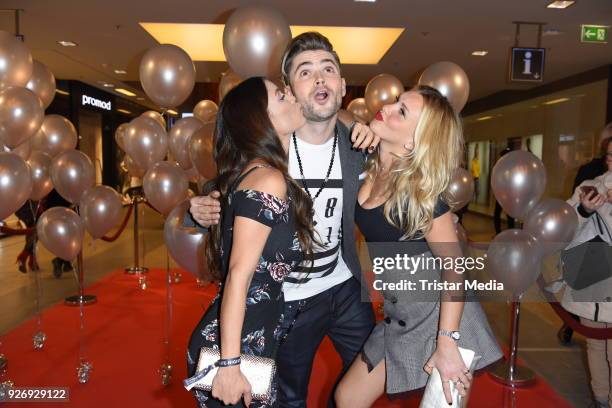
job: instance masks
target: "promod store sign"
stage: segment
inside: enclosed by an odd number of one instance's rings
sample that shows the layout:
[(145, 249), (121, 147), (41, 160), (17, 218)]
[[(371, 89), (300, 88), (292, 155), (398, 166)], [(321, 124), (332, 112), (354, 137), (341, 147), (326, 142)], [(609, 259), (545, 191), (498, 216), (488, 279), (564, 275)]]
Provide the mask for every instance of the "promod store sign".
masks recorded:
[(98, 108), (109, 111), (113, 110), (112, 109), (112, 105), (110, 100), (106, 101), (100, 100), (100, 99), (83, 94), (81, 98), (81, 105), (84, 106), (90, 106)]

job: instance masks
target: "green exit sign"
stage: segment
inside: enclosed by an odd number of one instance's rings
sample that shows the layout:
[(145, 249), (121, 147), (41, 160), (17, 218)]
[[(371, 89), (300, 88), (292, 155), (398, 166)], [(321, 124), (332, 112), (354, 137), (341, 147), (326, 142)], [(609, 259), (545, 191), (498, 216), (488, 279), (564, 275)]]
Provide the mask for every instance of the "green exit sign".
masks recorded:
[(581, 25), (581, 41), (585, 43), (607, 43), (608, 39), (609, 26), (591, 25)]

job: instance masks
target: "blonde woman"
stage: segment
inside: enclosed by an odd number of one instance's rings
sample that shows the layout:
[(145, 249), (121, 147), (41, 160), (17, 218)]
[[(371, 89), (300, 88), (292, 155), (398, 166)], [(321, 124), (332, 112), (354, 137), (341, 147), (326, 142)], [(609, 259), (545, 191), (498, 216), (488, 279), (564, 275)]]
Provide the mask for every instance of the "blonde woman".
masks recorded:
[[(366, 178), (360, 189), (355, 212), (355, 220), (368, 243), (383, 242), (387, 245), (400, 245), (402, 253), (411, 256), (461, 256), (452, 218), (444, 197), (453, 170), (459, 166), (462, 155), (463, 138), (460, 122), (446, 98), (432, 88), (420, 86), (399, 96), (397, 103), (384, 106), (369, 127), (380, 139), (379, 150), (369, 159)], [(360, 358), (356, 359), (336, 390), (335, 398), (339, 407), (370, 407), (385, 391), (391, 397), (399, 397), (404, 393), (424, 386), (434, 366), (440, 373), (447, 402), (451, 403), (450, 381), (454, 382), (461, 394), (465, 395), (471, 386), (472, 378), (460, 355), (459, 346), (473, 350), (480, 356), (476, 368), (481, 368), (499, 359), (501, 353), (480, 305), (474, 302), (445, 301), (447, 293), (434, 291), (431, 299), (423, 301), (406, 292), (383, 290), (385, 319), (378, 324), (364, 346)], [(440, 271), (416, 271), (415, 278), (441, 281)], [(406, 276), (402, 272), (384, 271), (384, 280), (399, 280)], [(445, 271), (446, 280), (453, 279), (454, 271)], [(438, 273), (436, 278), (430, 273)]]

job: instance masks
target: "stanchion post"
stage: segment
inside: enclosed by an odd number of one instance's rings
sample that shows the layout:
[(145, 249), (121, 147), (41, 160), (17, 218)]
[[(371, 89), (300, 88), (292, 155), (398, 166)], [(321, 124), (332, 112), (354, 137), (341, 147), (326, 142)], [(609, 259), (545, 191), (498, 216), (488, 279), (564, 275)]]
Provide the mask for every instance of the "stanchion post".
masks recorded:
[(149, 268), (140, 266), (139, 251), (139, 207), (138, 205), (141, 200), (141, 196), (137, 194), (133, 199), (134, 224), (133, 231), (134, 260), (134, 266), (125, 268), (125, 273), (130, 274), (134, 274), (147, 273)]
[(73, 306), (88, 305), (96, 303), (97, 299), (95, 295), (86, 295), (84, 292), (84, 279), (83, 256), (83, 251), (81, 250), (77, 256), (77, 277), (79, 288), (79, 295), (70, 296), (65, 299), (65, 304), (69, 306)]

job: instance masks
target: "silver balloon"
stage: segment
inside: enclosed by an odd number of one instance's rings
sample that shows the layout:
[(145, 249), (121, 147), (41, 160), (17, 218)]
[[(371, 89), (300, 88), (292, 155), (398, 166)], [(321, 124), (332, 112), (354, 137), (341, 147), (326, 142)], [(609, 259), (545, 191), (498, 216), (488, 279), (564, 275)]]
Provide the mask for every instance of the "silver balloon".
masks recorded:
[(44, 112), (41, 100), (29, 89), (22, 87), (8, 87), (0, 92), (0, 141), (9, 147), (13, 148), (25, 142), (37, 132), (41, 126), (44, 116)]
[(158, 122), (146, 116), (141, 116), (131, 121), (125, 133), (124, 140), (125, 150), (137, 166), (145, 171), (155, 163), (164, 159), (168, 150), (168, 140), (166, 132)]
[(241, 82), (243, 81), (237, 74), (230, 69), (223, 73), (219, 82), (218, 95), (218, 101), (221, 102), (227, 93)]
[(5, 31), (0, 31), (0, 90), (13, 86), (22, 87), (26, 85), (32, 75), (33, 67), (33, 61), (32, 56), (27, 46), (13, 35)]
[(161, 113), (160, 113), (156, 111), (150, 110), (141, 114), (141, 116), (145, 116), (155, 120), (162, 126), (162, 128), (166, 129), (166, 121)]
[(58, 193), (65, 199), (74, 204), (78, 204), (84, 191), (95, 184), (95, 172), (93, 164), (91, 160), (85, 153), (75, 150), (70, 150), (62, 153), (53, 159), (50, 169), (50, 173), (53, 184)]
[(514, 229), (509, 229), (498, 234), (491, 243), (487, 252), (488, 268), (493, 278), (504, 284), (504, 289), (512, 292), (515, 296), (519, 296), (529, 288), (537, 279), (541, 272), (542, 253), (541, 248), (534, 237), (524, 230)]
[(396, 102), (399, 95), (404, 92), (404, 87), (401, 81), (397, 78), (389, 74), (379, 74), (370, 80), (366, 86), (364, 98), (369, 112), (374, 116), (384, 105), (394, 103)]
[(348, 104), (347, 109), (350, 112), (356, 117), (359, 122), (366, 124), (372, 119), (372, 115), (368, 109), (366, 102), (364, 98), (355, 98)]
[(54, 207), (45, 211), (38, 220), (36, 228), (38, 237), (45, 247), (56, 256), (68, 261), (73, 260), (78, 254), (82, 247), (84, 232), (83, 224), (80, 217), (72, 210), (64, 207)]
[(23, 159), (15, 154), (10, 153), (0, 152), (0, 220), (3, 220), (22, 206), (30, 196), (32, 189), (32, 181), (29, 167)]
[(546, 184), (546, 171), (542, 162), (538, 157), (526, 151), (512, 151), (500, 158), (493, 168), (491, 180), (492, 187), (495, 197), (507, 214), (516, 219), (523, 220), (526, 215), (537, 203), (544, 192)]
[(474, 193), (474, 181), (472, 176), (469, 171), (463, 168), (457, 168), (453, 173), (447, 190), (448, 194), (448, 203), (450, 206), (452, 211), (456, 211), (462, 208), (472, 200)]
[(45, 152), (54, 157), (65, 151), (75, 149), (78, 141), (76, 130), (73, 124), (67, 119), (60, 115), (52, 114), (45, 116), (40, 130), (33, 135), (31, 141), (33, 150), (40, 150)]
[(291, 38), (291, 33), (288, 23), (279, 11), (269, 6), (256, 5), (239, 8), (232, 13), (225, 25), (223, 33), (223, 48), (229, 66), (242, 78), (248, 78), (254, 76), (260, 76), (277, 79), (280, 75), (280, 64), (284, 50)]
[(116, 128), (115, 133), (115, 140), (117, 144), (121, 150), (125, 151), (125, 143), (124, 139), (125, 137), (125, 133), (128, 127), (128, 123), (122, 123)]
[(183, 169), (188, 169), (193, 167), (189, 154), (188, 144), (189, 140), (194, 133), (204, 125), (204, 123), (195, 117), (186, 117), (177, 121), (171, 129), (169, 135), (169, 147), (174, 157), (174, 158)]
[(457, 114), (462, 110), (468, 100), (470, 89), (469, 80), (464, 70), (458, 65), (451, 62), (443, 61), (431, 65), (424, 70), (418, 81), (418, 85), (426, 85), (435, 88), (448, 99)]
[(205, 123), (214, 120), (216, 116), (218, 110), (218, 106), (214, 102), (210, 100), (202, 100), (194, 107), (193, 112), (194, 117), (198, 119), (203, 123)]
[(32, 141), (28, 140), (13, 148), (12, 149), (0, 142), (0, 152), (6, 152), (16, 154), (26, 161), (30, 157), (32, 150), (31, 142)]
[(43, 64), (35, 60), (34, 62), (32, 75), (26, 86), (29, 89), (39, 97), (43, 104), (43, 108), (45, 109), (50, 105), (54, 98), (56, 90), (56, 82), (53, 73)]
[(544, 255), (550, 255), (566, 247), (572, 241), (578, 225), (578, 218), (575, 210), (569, 204), (562, 200), (551, 198), (547, 198), (538, 203), (527, 215), (524, 226), (525, 231), (526, 231), (536, 238), (542, 247)]
[(215, 123), (206, 123), (192, 135), (188, 142), (189, 155), (194, 166), (202, 177), (208, 180), (214, 178), (216, 174), (216, 164), (213, 155), (214, 143), (213, 143)]
[(141, 84), (144, 90), (151, 100), (160, 107), (169, 108), (175, 107), (183, 103), (191, 93), (194, 87), (196, 74), (195, 67), (192, 60), (186, 52), (177, 46), (169, 44), (162, 44), (149, 49), (142, 58), (139, 71)]
[(40, 200), (49, 194), (53, 188), (53, 186), (50, 175), (50, 169), (52, 158), (47, 154), (41, 151), (33, 151), (27, 162), (31, 170), (31, 176), (33, 184), (30, 199), (35, 200)]
[(119, 223), (121, 217), (122, 207), (121, 196), (113, 189), (107, 186), (99, 185), (87, 189), (83, 194), (80, 201), (79, 208), (83, 223), (86, 229), (95, 240), (103, 236)]
[(189, 228), (183, 227), (183, 220), (189, 208), (189, 201), (185, 200), (173, 209), (168, 216), (164, 225), (164, 239), (169, 252), (172, 258), (184, 269), (193, 274), (196, 278), (201, 279), (211, 278), (207, 273), (207, 269), (205, 263), (205, 236), (202, 231), (195, 228)]
[(154, 164), (146, 173), (143, 179), (143, 189), (146, 197), (150, 204), (161, 213), (166, 215), (179, 203), (187, 198), (188, 182), (183, 170), (177, 164), (163, 161)]

